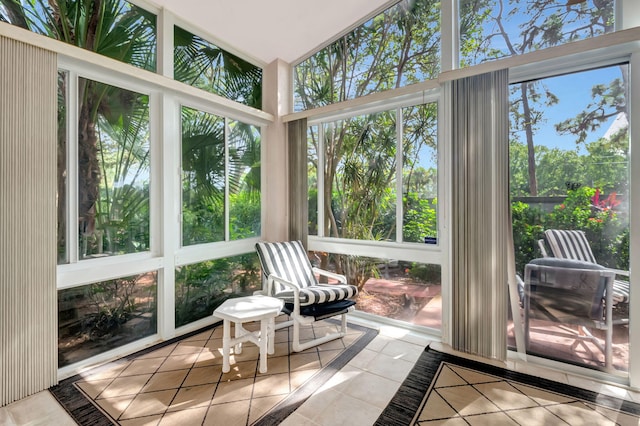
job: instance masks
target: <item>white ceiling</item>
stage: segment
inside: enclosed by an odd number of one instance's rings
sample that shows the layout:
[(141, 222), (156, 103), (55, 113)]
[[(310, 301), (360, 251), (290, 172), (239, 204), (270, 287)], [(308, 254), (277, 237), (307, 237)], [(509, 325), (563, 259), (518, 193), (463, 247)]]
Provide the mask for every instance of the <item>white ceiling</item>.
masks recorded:
[(291, 63), (324, 44), (383, 5), (393, 3), (389, 0), (203, 0), (151, 0), (151, 2), (170, 11), (175, 15), (212, 35), (215, 39), (210, 41), (224, 48), (231, 48), (238, 53), (247, 55), (249, 59), (254, 59), (267, 64), (278, 58), (286, 62)]

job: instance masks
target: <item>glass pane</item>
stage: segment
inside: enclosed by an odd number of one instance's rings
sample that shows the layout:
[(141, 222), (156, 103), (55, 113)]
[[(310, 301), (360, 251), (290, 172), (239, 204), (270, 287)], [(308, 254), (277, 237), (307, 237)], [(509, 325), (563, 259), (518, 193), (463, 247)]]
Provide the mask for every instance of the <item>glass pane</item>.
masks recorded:
[(386, 259), (381, 259), (322, 252), (311, 252), (311, 260), (313, 265), (320, 268), (345, 275), (348, 283), (355, 285), (360, 289), (355, 306), (356, 310), (413, 324), (437, 329), (441, 329), (442, 314), (441, 291), (441, 269), (439, 265), (426, 264)]
[(257, 257), (254, 252), (246, 254), (222, 259), (212, 260), (176, 268), (175, 303), (176, 327), (182, 326), (205, 317), (210, 316), (221, 303), (232, 295), (251, 295), (255, 291), (261, 289), (260, 265)]
[(225, 123), (223, 118), (189, 108), (182, 107), (182, 242), (184, 246), (225, 240)]
[(176, 80), (235, 101), (258, 109), (262, 109), (262, 69), (181, 28), (176, 26), (174, 32), (174, 76)]
[(310, 235), (318, 235), (318, 160), (318, 154), (319, 134), (318, 136), (319, 127), (315, 125), (313, 126), (309, 126), (307, 131), (308, 151), (308, 218), (309, 222), (308, 233)]
[(261, 180), (261, 144), (260, 129), (255, 126), (236, 121), (230, 121), (229, 146), (229, 167), (230, 239), (235, 240), (259, 236), (261, 235), (261, 194), (260, 190)]
[(403, 242), (422, 242), (430, 244), (437, 244), (437, 189), (437, 103), (432, 103), (403, 109), (403, 193)]
[(294, 110), (299, 111), (360, 97), (368, 94), (405, 86), (418, 82), (434, 78), (438, 75), (440, 68), (440, 2), (432, 0), (403, 0), (384, 12), (366, 22), (332, 44), (326, 47), (295, 67), (294, 72)]
[(0, 21), (4, 21), (32, 31), (150, 71), (156, 71), (156, 15), (125, 1), (119, 0), (108, 0), (101, 2), (90, 0), (66, 0), (64, 1), (26, 1), (22, 2), (4, 1), (0, 4)]
[[(627, 95), (628, 65), (620, 65), (511, 85), (511, 136), (510, 149), (512, 216), (517, 272), (523, 280), (523, 314), (531, 313), (532, 323), (524, 329), (530, 332), (530, 353), (596, 368), (604, 368), (604, 354), (596, 345), (605, 345), (605, 332), (590, 318), (577, 315), (565, 316), (558, 310), (552, 317), (565, 319), (553, 322), (540, 320), (534, 311), (527, 308), (527, 297), (549, 297), (542, 294), (543, 287), (551, 286), (549, 294), (556, 295), (555, 307), (579, 306), (577, 299), (567, 299), (566, 282), (572, 282), (576, 276), (564, 275), (562, 280), (539, 275), (541, 268), (529, 266), (533, 260), (547, 256), (578, 259), (578, 245), (592, 252), (592, 257), (579, 257), (592, 265), (629, 271), (629, 121)], [(613, 367), (624, 372), (628, 369), (628, 303), (618, 300), (622, 289), (629, 289), (629, 276), (617, 275), (612, 317), (606, 316), (606, 309), (597, 320), (606, 324), (609, 318), (615, 319), (613, 345)], [(571, 231), (570, 237), (556, 248), (549, 244), (547, 230)], [(581, 326), (585, 320), (589, 323), (588, 330), (595, 338), (575, 345), (577, 336), (585, 334)], [(602, 293), (587, 302), (597, 310), (602, 307), (603, 298)], [(554, 276), (560, 276), (571, 264), (564, 265), (560, 272), (553, 270)], [(548, 300), (536, 299), (539, 306), (548, 306)], [(527, 285), (540, 285), (540, 293)], [(526, 269), (535, 272), (527, 278)], [(588, 276), (584, 273), (585, 290)]]
[(57, 115), (58, 119), (57, 170), (57, 192), (56, 196), (57, 210), (57, 264), (64, 264), (69, 262), (67, 239), (67, 134), (67, 95), (68, 73), (64, 71), (58, 71), (58, 110)]
[(464, 67), (492, 60), (521, 54), (603, 34), (614, 30), (614, 0), (591, 0), (550, 2), (546, 0), (489, 0), (485, 1), (471, 0), (459, 0), (460, 46), (460, 66)]
[(97, 82), (79, 78), (78, 181), (79, 248), (80, 259), (149, 251), (149, 154), (149, 107), (148, 96)]
[(157, 295), (157, 272), (148, 272), (140, 275), (120, 278), (58, 291), (58, 339), (59, 367), (63, 367), (116, 348), (156, 333), (157, 321), (156, 299)]
[(325, 165), (324, 186), (332, 190), (331, 197), (325, 196), (325, 211), (324, 236), (365, 240), (396, 241), (396, 111), (388, 111), (353, 118), (324, 125), (324, 139)]

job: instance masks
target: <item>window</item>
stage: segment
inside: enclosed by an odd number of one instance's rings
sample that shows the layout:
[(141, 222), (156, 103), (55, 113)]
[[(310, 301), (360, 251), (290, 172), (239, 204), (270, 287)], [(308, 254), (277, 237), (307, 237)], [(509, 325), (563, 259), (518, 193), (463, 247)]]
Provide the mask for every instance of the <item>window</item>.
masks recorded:
[[(544, 255), (538, 242), (545, 239), (544, 231), (549, 229), (582, 231), (597, 263), (605, 267), (629, 271), (629, 186), (629, 157), (628, 64), (622, 64), (565, 75), (511, 84), (511, 123), (510, 156), (513, 229), (517, 273), (524, 278), (526, 264)], [(603, 368), (605, 355), (591, 342), (575, 345), (570, 334), (576, 329), (568, 326), (561, 329), (557, 323), (536, 319), (530, 326), (530, 353), (594, 368)], [(626, 323), (614, 325), (613, 366), (616, 370), (628, 371), (629, 347), (628, 303), (617, 303), (613, 305), (614, 317), (624, 319), (626, 310)], [(604, 345), (604, 332), (594, 330), (595, 337)], [(629, 276), (616, 276), (619, 281), (629, 281)], [(559, 257), (546, 247), (547, 255)]]
[(156, 333), (157, 323), (157, 272), (150, 272), (143, 274), (118, 278), (58, 291), (58, 333), (59, 367), (63, 367)]
[[(430, 103), (405, 108), (364, 115), (309, 127), (309, 187), (310, 235), (372, 241), (384, 241), (426, 243), (435, 243), (437, 236), (437, 103)], [(324, 194), (319, 194), (317, 182), (321, 178)], [(324, 160), (324, 165), (318, 166), (319, 157)], [(325, 170), (322, 176), (317, 176), (317, 170)], [(397, 182), (402, 182), (401, 194)], [(322, 128), (322, 137), (316, 134)], [(398, 133), (403, 135), (398, 143)], [(325, 205), (321, 210), (315, 205)], [(323, 156), (317, 155), (321, 148)], [(401, 121), (397, 126), (397, 116)], [(318, 223), (320, 215), (322, 222)]]
[(187, 84), (258, 109), (262, 109), (262, 69), (177, 26), (174, 31), (174, 79)]
[(204, 243), (241, 239), (259, 236), (261, 228), (260, 177), (260, 130), (255, 126), (182, 106), (182, 244), (185, 246)]
[[(59, 126), (58, 183), (58, 263), (74, 263), (79, 260), (150, 251), (150, 238), (149, 185), (150, 181), (149, 96), (84, 78), (71, 81), (63, 71), (59, 75)], [(73, 84), (78, 89), (77, 111), (77, 133), (73, 134), (74, 148), (66, 142), (67, 115), (67, 86)], [(77, 221), (71, 227), (67, 222), (73, 216)], [(77, 233), (77, 241), (70, 238)], [(72, 251), (70, 244), (78, 244)], [(71, 162), (75, 163), (72, 169), (68, 168)], [(72, 180), (68, 173), (74, 173)], [(77, 186), (70, 183), (77, 182)]]
[[(46, 36), (110, 57), (146, 70), (155, 71), (156, 67), (156, 15), (123, 0), (107, 0), (103, 2), (88, 0), (64, 0), (53, 2), (32, 1), (22, 2), (7, 1), (0, 4), (0, 21), (4, 21)], [(100, 27), (101, 31), (95, 32), (96, 25)]]
[(592, 0), (551, 2), (539, 0), (518, 0), (514, 1), (500, 0), (479, 1), (475, 0), (459, 0), (460, 67), (465, 67), (492, 60), (521, 54), (603, 34), (614, 30), (614, 0), (596, 1)]
[(380, 15), (376, 16), (296, 66), (294, 70), (294, 110), (299, 111), (313, 108), (363, 96), (368, 94), (396, 88), (437, 77), (440, 69), (440, 3), (432, 0), (419, 0), (415, 1), (403, 0)]

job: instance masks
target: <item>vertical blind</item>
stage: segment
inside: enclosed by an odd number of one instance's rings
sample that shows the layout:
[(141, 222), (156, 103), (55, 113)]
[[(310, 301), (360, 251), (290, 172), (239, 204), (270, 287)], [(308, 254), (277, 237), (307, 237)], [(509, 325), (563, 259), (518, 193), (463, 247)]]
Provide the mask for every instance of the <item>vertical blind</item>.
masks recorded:
[(0, 407), (57, 384), (57, 303), (56, 280), (56, 197), (57, 61), (54, 53), (5, 38), (0, 35), (0, 144), (0, 342)]
[(303, 245), (307, 248), (308, 232), (308, 184), (307, 153), (307, 119), (301, 119), (288, 123), (288, 146), (289, 188), (289, 239), (302, 241)]
[(457, 80), (451, 83), (453, 108), (452, 113), (452, 291), (452, 346), (457, 350), (499, 360), (506, 360), (506, 333), (508, 285), (508, 263), (507, 259), (510, 224), (509, 219), (508, 186), (508, 70), (500, 71)]

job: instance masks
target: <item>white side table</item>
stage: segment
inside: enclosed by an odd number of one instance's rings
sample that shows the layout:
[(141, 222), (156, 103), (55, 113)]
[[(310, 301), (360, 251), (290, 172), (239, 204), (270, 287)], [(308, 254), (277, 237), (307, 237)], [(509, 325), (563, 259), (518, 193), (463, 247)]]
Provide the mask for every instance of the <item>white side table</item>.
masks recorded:
[[(242, 343), (248, 341), (257, 345), (260, 350), (260, 359), (259, 370), (261, 374), (267, 372), (267, 353), (274, 354), (274, 342), (275, 319), (280, 313), (284, 303), (282, 300), (268, 296), (258, 295), (227, 299), (214, 311), (213, 315), (223, 320), (223, 365), (222, 370), (224, 374), (230, 371), (230, 364), (229, 359), (231, 346), (235, 344), (235, 353), (242, 353)], [(252, 321), (260, 321), (260, 331), (251, 332), (243, 328), (241, 324)], [(230, 337), (230, 322), (235, 323), (235, 339)]]

